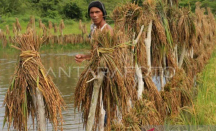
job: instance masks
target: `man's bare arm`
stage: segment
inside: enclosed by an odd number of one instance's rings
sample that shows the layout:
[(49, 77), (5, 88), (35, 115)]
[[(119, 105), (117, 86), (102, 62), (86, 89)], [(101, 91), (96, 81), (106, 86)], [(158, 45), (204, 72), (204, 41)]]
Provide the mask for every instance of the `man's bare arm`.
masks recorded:
[(80, 63), (81, 62), (85, 60), (90, 60), (91, 58), (91, 54), (85, 54), (87, 55), (81, 54), (77, 54), (75, 57), (76, 62)]

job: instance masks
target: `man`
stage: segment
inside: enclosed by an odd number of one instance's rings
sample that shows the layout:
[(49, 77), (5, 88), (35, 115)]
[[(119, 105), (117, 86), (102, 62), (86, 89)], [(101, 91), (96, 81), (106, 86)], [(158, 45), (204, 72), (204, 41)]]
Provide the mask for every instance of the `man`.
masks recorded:
[[(99, 1), (94, 1), (90, 3), (88, 9), (88, 14), (93, 22), (92, 26), (91, 27), (90, 38), (91, 36), (94, 32), (95, 28), (100, 29), (102, 32), (102, 30), (106, 30), (110, 32), (112, 36), (113, 32), (113, 31), (111, 27), (106, 23), (105, 19), (107, 14), (105, 8), (105, 6)], [(88, 60), (91, 59), (91, 54), (83, 55), (85, 54), (77, 54), (75, 57), (76, 62), (80, 63), (81, 62), (84, 60)]]

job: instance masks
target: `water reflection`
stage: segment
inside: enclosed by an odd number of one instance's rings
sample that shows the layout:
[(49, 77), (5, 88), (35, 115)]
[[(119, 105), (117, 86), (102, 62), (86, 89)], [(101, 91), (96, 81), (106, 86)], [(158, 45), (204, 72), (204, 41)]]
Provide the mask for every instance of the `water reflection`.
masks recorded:
[[(48, 74), (52, 77), (54, 82), (57, 86), (62, 94), (63, 98), (65, 101), (67, 105), (67, 110), (63, 111), (64, 123), (64, 127), (63, 125), (64, 130), (73, 131), (81, 131), (83, 130), (83, 126), (81, 117), (81, 113), (80, 113), (76, 111), (74, 113), (74, 103), (73, 98), (75, 90), (75, 88), (78, 78), (79, 75), (83, 69), (79, 67), (85, 67), (85, 62), (82, 64), (77, 64), (74, 59), (74, 55), (85, 52), (87, 51), (69, 51), (65, 52), (65, 51), (58, 52), (48, 50), (50, 51), (42, 51), (41, 54), (41, 59), (43, 64), (48, 72)], [(13, 75), (15, 68), (16, 65), (18, 52), (11, 52), (9, 53), (5, 51), (6, 52), (0, 52), (0, 106), (1, 104), (0, 113), (0, 128), (2, 129), (4, 117), (4, 109), (6, 109), (2, 106), (4, 100), (5, 94), (10, 84), (9, 84)], [(31, 118), (29, 120), (28, 127), (30, 130), (33, 129)], [(51, 124), (48, 124), (47, 128), (48, 130), (52, 130), (52, 128)], [(4, 130), (6, 131), (7, 130), (7, 126), (5, 126)]]

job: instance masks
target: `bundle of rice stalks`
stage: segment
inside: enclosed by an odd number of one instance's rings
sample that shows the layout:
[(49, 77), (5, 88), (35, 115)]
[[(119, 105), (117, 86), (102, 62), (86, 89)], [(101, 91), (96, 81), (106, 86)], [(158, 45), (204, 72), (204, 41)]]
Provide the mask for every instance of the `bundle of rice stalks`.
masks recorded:
[(60, 30), (62, 37), (63, 35), (63, 29), (65, 28), (64, 21), (62, 19), (59, 26), (59, 32)]
[(29, 28), (34, 28), (35, 26), (35, 20), (34, 16), (31, 16), (29, 22), (27, 26), (27, 30)]
[(58, 43), (59, 40), (58, 36), (54, 35), (53, 38), (54, 36), (54, 43)]
[(136, 112), (134, 112), (130, 111), (130, 112), (124, 115), (122, 119), (122, 123), (123, 123), (127, 130), (136, 131), (141, 131), (139, 125), (140, 121), (139, 123), (139, 118), (136, 117), (138, 116)]
[(15, 36), (17, 35), (17, 31), (15, 23), (13, 23), (13, 32)]
[(78, 34), (70, 34), (68, 35), (64, 35), (64, 43), (68, 43), (72, 44), (83, 43), (84, 41), (84, 40), (81, 34), (76, 35)]
[(209, 47), (207, 47), (204, 51), (204, 49), (198, 52), (196, 52), (196, 58), (195, 58), (193, 63), (194, 63), (195, 66), (193, 67), (197, 67), (195, 71), (197, 72), (195, 73), (198, 73), (204, 68), (208, 61), (211, 56), (212, 53), (214, 49), (214, 45), (209, 45)]
[(137, 31), (136, 30), (137, 22), (136, 22), (138, 18), (138, 17), (142, 16), (142, 8), (135, 4), (128, 3), (128, 4), (121, 6), (117, 7), (113, 12), (113, 16), (111, 16), (112, 18), (115, 22), (115, 26), (120, 30), (124, 31), (124, 33), (130, 33), (130, 36), (132, 40), (133, 32), (139, 32)]
[[(162, 67), (163, 63), (163, 59), (165, 53), (166, 55), (166, 50), (170, 48), (166, 46), (168, 46), (167, 43), (167, 39), (165, 30), (161, 20), (158, 20), (160, 19), (156, 17), (153, 21), (152, 30), (151, 36), (152, 36), (151, 46), (152, 54), (152, 66), (155, 67)], [(159, 72), (155, 72), (156, 74)]]
[(197, 58), (194, 59), (190, 57), (186, 56), (186, 57), (183, 64), (182, 68), (183, 68), (188, 78), (189, 77), (194, 78), (198, 72), (198, 68), (201, 68), (197, 66), (197, 61), (195, 59)]
[(7, 38), (5, 34), (3, 34), (5, 33), (1, 31), (0, 37), (1, 37), (3, 49), (4, 48), (6, 47), (8, 42), (7, 43)]
[(181, 17), (181, 9), (176, 6), (171, 6), (173, 7), (169, 7), (166, 12), (167, 18), (169, 23), (169, 27), (171, 34), (174, 46), (175, 45), (177, 45), (179, 43), (178, 38), (179, 40), (179, 36), (177, 31), (179, 18)]
[(86, 25), (84, 24), (83, 26), (82, 21), (81, 19), (79, 22), (79, 29), (81, 30), (82, 34), (82, 39), (85, 40), (85, 35), (87, 32)]
[(22, 30), (21, 26), (19, 22), (19, 20), (20, 19), (16, 18), (16, 23), (15, 23), (17, 31), (20, 32)]
[(10, 30), (8, 25), (6, 25), (6, 34), (9, 35), (10, 35)]
[(9, 39), (9, 43), (14, 43), (14, 41), (12, 37), (10, 36), (7, 38)]
[(168, 45), (172, 48), (173, 46), (173, 39), (171, 34), (170, 27), (167, 14), (168, 10), (167, 6), (164, 2), (160, 1), (158, 1), (156, 8), (155, 14), (157, 14), (161, 21), (162, 26), (163, 25), (165, 32)]
[(49, 35), (49, 39), (48, 37), (49, 41), (50, 44), (51, 42), (52, 46), (55, 42), (55, 36), (53, 35)]
[(158, 125), (162, 124), (162, 120), (163, 122), (161, 115), (157, 110), (155, 106), (154, 102), (149, 101), (145, 99), (141, 100), (143, 101), (137, 101), (133, 109), (132, 110), (137, 113), (138, 114), (136, 114), (140, 121), (140, 125), (145, 126), (145, 127), (149, 125)]
[(150, 76), (148, 77), (144, 77), (145, 89), (143, 94), (143, 98), (148, 100), (154, 103), (157, 110), (163, 118), (165, 115), (165, 106), (163, 102), (162, 98), (156, 86), (150, 77)]
[[(136, 90), (136, 84), (133, 77), (135, 72), (133, 68), (128, 68), (132, 66), (132, 62), (130, 52), (128, 49), (128, 44), (124, 36), (124, 33), (120, 32), (114, 32), (114, 36), (110, 36), (109, 32), (97, 30), (94, 33), (92, 43), (93, 50), (92, 51), (92, 56), (91, 60), (89, 64), (81, 75), (76, 88), (75, 95), (75, 107), (83, 112), (84, 126), (86, 126), (88, 118), (91, 100), (93, 91), (93, 82), (87, 82), (93, 78), (92, 73), (93, 71), (96, 75), (101, 71), (105, 73), (105, 78), (104, 76), (103, 82), (101, 86), (102, 90), (99, 95), (102, 93), (103, 98), (102, 99), (105, 111), (107, 112), (107, 125), (110, 129), (110, 123), (114, 118), (116, 113), (114, 109), (118, 107), (123, 116), (128, 110), (128, 101), (131, 99), (132, 103), (137, 99)], [(95, 118), (96, 116), (95, 122), (98, 123), (98, 120), (100, 109), (99, 107), (100, 101), (98, 98)], [(95, 130), (97, 126), (95, 123)]]
[[(140, 29), (140, 28), (143, 24), (145, 28), (141, 35), (141, 39), (138, 42), (134, 50), (136, 55), (135, 54), (134, 62), (136, 62), (137, 60), (138, 65), (142, 67), (147, 67), (146, 51), (145, 53), (146, 48), (144, 42), (145, 39), (147, 34), (145, 30), (146, 30), (149, 25), (149, 24), (153, 17), (155, 8), (155, 1), (145, 1), (142, 7), (140, 7), (134, 3), (130, 3), (117, 7), (113, 12), (113, 16), (110, 16), (114, 19), (115, 23), (115, 29), (120, 30), (126, 34), (130, 40), (131, 40), (138, 36)], [(147, 72), (145, 68), (142, 68), (142, 72), (145, 73)]]
[(140, 100), (136, 102), (134, 106), (130, 111), (130, 112), (124, 115), (121, 121), (122, 122), (117, 122), (117, 120), (113, 120), (112, 128), (111, 128), (112, 130), (121, 131), (123, 130), (124, 131), (130, 130), (133, 131), (148, 130), (152, 128), (152, 125), (159, 125), (163, 124), (163, 120), (160, 114), (157, 110), (154, 103), (145, 99), (141, 100), (140, 102)]
[(195, 13), (196, 16), (195, 19), (196, 35), (197, 42), (199, 46), (203, 46), (205, 44), (206, 38), (205, 39), (206, 32), (209, 27), (205, 27), (206, 25), (206, 24), (204, 25), (203, 23), (206, 23), (206, 19), (203, 18), (207, 16), (204, 15), (205, 11), (205, 9), (204, 8), (200, 8), (201, 4), (200, 2), (196, 2), (196, 6)]
[(47, 43), (53, 43), (54, 42), (53, 39), (52, 35), (51, 30), (53, 27), (53, 25), (51, 21), (50, 20), (48, 25), (49, 29), (48, 36), (48, 41), (51, 41)]
[(181, 14), (180, 15), (180, 19), (179, 17), (177, 32), (178, 30), (179, 38), (178, 36), (180, 44), (182, 44), (186, 43), (186, 47), (187, 49), (193, 47), (194, 41), (193, 41), (195, 37), (196, 33), (196, 30), (195, 25), (193, 19), (194, 19), (191, 13), (187, 8), (182, 8), (184, 9), (180, 10)]
[(57, 33), (58, 32), (58, 28), (56, 22), (54, 25), (54, 33)]
[[(9, 88), (6, 94), (4, 102), (5, 108), (5, 120), (8, 124), (8, 128), (13, 124), (14, 129), (19, 130), (28, 130), (27, 125), (27, 119), (30, 113), (34, 124), (35, 114), (39, 114), (38, 105), (39, 99), (36, 99), (37, 93), (39, 91), (42, 95), (40, 102), (44, 102), (45, 116), (38, 116), (37, 119), (38, 121), (40, 117), (46, 117), (53, 124), (54, 130), (58, 130), (58, 126), (60, 125), (63, 131), (62, 124), (63, 126), (62, 108), (64, 108), (65, 103), (61, 96), (59, 91), (55, 85), (50, 77), (46, 75), (46, 71), (44, 67), (41, 62), (39, 51), (41, 45), (44, 39), (40, 37), (32, 30), (28, 30), (27, 33), (16, 37), (16, 43), (18, 43), (17, 47), (13, 46), (20, 51), (17, 67), (15, 71), (13, 79)], [(37, 128), (40, 130), (40, 127)]]
[(200, 2), (196, 2), (195, 5), (196, 5), (195, 12), (197, 18), (197, 22), (201, 24), (201, 21), (204, 14), (204, 10), (203, 10), (200, 8), (201, 4)]
[(41, 19), (39, 19), (39, 28), (42, 29), (43, 29), (45, 25), (43, 24)]
[(49, 29), (52, 29), (53, 27), (53, 25), (51, 21), (49, 21)]
[(110, 17), (114, 20), (115, 24), (115, 28), (121, 30), (125, 33), (129, 34), (129, 35), (132, 40), (133, 35), (134, 31), (136, 35), (138, 35), (140, 28), (141, 25), (144, 25), (146, 28), (151, 20), (154, 14), (154, 12), (156, 3), (157, 2), (149, 0), (151, 1), (146, 1), (143, 3), (143, 7), (141, 7), (137, 5), (134, 3), (129, 3), (118, 7), (114, 9), (114, 10), (112, 14), (114, 14)]
[(208, 19), (209, 33), (208, 37), (209, 41), (212, 41), (213, 39), (214, 34), (215, 36), (216, 25), (215, 27), (216, 24), (214, 16), (212, 13), (210, 8), (208, 6), (207, 10), (208, 12), (207, 19)]
[(41, 19), (39, 19), (39, 28), (43, 30), (43, 35), (46, 36), (47, 36), (47, 29), (45, 25), (46, 24), (43, 24)]
[[(174, 41), (173, 39), (178, 37), (176, 29), (177, 28), (176, 24), (177, 22), (176, 17), (179, 15), (176, 15), (178, 10), (175, 10), (177, 9), (173, 7), (169, 7), (166, 2), (158, 1), (156, 4), (155, 10), (155, 14), (153, 18), (153, 23), (151, 37), (152, 35), (152, 39), (151, 44), (152, 42), (151, 49), (152, 54), (151, 60), (152, 58), (152, 67), (158, 67), (159, 69), (153, 71), (154, 75), (159, 76), (161, 76), (161, 80), (164, 72), (161, 70), (165, 68), (166, 68), (168, 63), (166, 62), (169, 61), (173, 61), (173, 57), (167, 57), (170, 55), (169, 52), (173, 52), (173, 48), (177, 42), (177, 40)], [(163, 84), (160, 86), (163, 87)]]
[(193, 86), (192, 77), (186, 76), (187, 75), (184, 71), (183, 69), (178, 69), (176, 72), (175, 76), (168, 82), (164, 88), (165, 91), (160, 93), (162, 97), (164, 102), (167, 103), (168, 108), (167, 111), (168, 111), (167, 113), (171, 115), (177, 115), (179, 112), (179, 108), (187, 105), (191, 103), (192, 101), (192, 88)]

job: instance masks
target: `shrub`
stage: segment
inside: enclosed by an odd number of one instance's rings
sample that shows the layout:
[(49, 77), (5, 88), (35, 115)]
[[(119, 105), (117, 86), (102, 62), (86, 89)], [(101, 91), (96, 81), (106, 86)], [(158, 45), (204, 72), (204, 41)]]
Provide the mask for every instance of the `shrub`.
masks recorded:
[(66, 18), (75, 19), (82, 19), (83, 17), (82, 10), (81, 9), (76, 3), (70, 2), (71, 3), (67, 3), (63, 8), (63, 14), (64, 14)]

